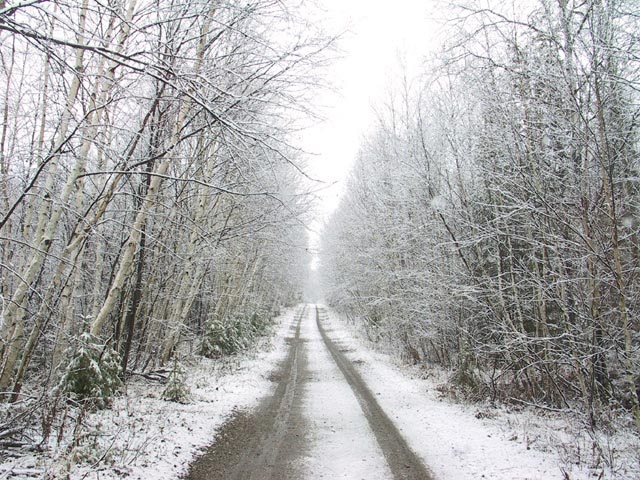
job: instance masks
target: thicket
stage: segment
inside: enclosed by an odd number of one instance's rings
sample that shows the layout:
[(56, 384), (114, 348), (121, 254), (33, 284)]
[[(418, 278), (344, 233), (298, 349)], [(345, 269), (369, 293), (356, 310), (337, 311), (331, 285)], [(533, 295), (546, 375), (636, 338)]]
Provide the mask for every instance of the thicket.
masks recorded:
[(363, 143), (343, 201), (325, 229), (322, 264), (327, 302), (363, 325), (374, 340), (385, 339), (412, 361), (439, 364), (454, 371), (451, 379), (475, 399), (498, 399), (583, 412), (593, 427), (616, 415), (631, 414), (640, 430), (640, 285), (638, 281), (640, 212), (638, 147), (640, 28), (633, 1), (558, 1), (538, 0), (527, 5), (471, 2), (459, 7), (448, 44), (420, 79), (402, 81), (381, 111), (376, 128)]
[[(156, 0), (62, 1), (50, 2), (0, 2), (0, 403), (0, 431), (18, 439), (28, 426), (30, 438), (45, 438), (68, 397), (104, 406), (129, 375), (170, 370), (174, 356), (199, 350), (205, 336), (212, 349), (225, 354), (268, 326), (276, 309), (297, 301), (307, 261), (305, 222), (311, 200), (300, 151), (292, 143), (292, 135), (308, 117), (305, 86), (315, 82), (314, 66), (331, 40), (303, 17), (304, 9), (268, 0)], [(38, 434), (38, 418), (48, 418), (46, 425)], [(179, 385), (179, 375), (172, 370), (172, 383)]]
[(200, 349), (200, 353), (204, 356), (210, 358), (218, 358), (224, 356), (232, 355), (243, 351), (250, 347), (256, 340), (270, 331), (272, 315), (262, 316), (255, 312), (249, 315), (238, 315), (232, 318), (218, 319), (213, 319), (208, 323), (204, 332)]

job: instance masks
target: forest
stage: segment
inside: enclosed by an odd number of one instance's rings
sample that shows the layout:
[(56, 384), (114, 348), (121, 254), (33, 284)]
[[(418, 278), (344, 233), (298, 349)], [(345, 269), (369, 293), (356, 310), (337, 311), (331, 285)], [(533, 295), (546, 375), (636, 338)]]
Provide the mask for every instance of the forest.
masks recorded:
[(631, 424), (640, 429), (639, 222), (638, 134), (640, 77), (637, 3), (623, 0), (536, 0), (525, 5), (470, 2), (458, 4), (445, 46), (418, 79), (400, 76), (397, 87), (378, 107), (378, 124), (365, 138), (344, 195), (323, 236), (322, 269), (327, 303), (364, 327), (372, 341), (388, 342), (410, 362), (438, 365), (453, 370), (452, 383), (469, 399), (514, 402), (554, 410), (583, 412), (591, 427), (606, 425), (612, 417), (632, 415)]
[[(174, 357), (190, 351), (214, 358), (243, 348), (266, 328), (280, 308), (297, 300), (307, 261), (305, 221), (310, 203), (300, 150), (289, 139), (307, 113), (303, 89), (314, 80), (315, 59), (332, 41), (278, 1), (85, 0), (45, 2), (0, 2), (0, 250), (2, 315), (0, 319), (0, 401), (11, 404), (0, 429), (5, 437), (42, 416), (54, 418), (64, 399), (103, 408), (129, 375), (166, 368)], [(43, 421), (44, 436), (54, 427)]]
[[(203, 357), (222, 362), (273, 333), (274, 317), (302, 301), (315, 253), (309, 243), (320, 183), (309, 174), (310, 155), (300, 143), (301, 132), (320, 119), (314, 101), (341, 38), (314, 19), (318, 2), (267, 0), (0, 0), (0, 446), (31, 446), (74, 434), (89, 412), (107, 409), (135, 378), (167, 383), (163, 399), (183, 402), (182, 365)], [(447, 3), (443, 43), (421, 66), (418, 74), (399, 72), (387, 94), (375, 102), (376, 124), (365, 134), (339, 205), (323, 227), (316, 271), (325, 305), (363, 330), (372, 342), (421, 367), (449, 372), (446, 389), (456, 398), (578, 414), (591, 429), (608, 427), (614, 417), (640, 432), (640, 11), (636, 0), (534, 0), (506, 2), (461, 0)]]

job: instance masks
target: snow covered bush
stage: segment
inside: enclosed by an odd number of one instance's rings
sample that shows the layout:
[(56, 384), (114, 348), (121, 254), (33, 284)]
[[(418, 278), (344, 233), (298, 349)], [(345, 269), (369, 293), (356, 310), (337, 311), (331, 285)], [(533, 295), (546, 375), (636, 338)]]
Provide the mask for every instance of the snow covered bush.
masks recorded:
[(208, 358), (216, 358), (221, 356), (235, 353), (241, 350), (241, 343), (237, 337), (237, 330), (233, 324), (234, 322), (226, 322), (216, 319), (208, 323), (201, 345), (201, 354)]
[[(267, 315), (266, 317), (254, 312), (250, 317), (249, 323), (252, 335), (257, 336), (262, 336), (268, 334), (269, 328), (272, 324), (272, 322), (268, 321), (269, 316)], [(277, 314), (274, 313), (274, 318)]]
[(248, 316), (241, 315), (230, 317), (223, 320), (215, 319), (208, 324), (202, 341), (200, 353), (204, 356), (210, 358), (217, 358), (222, 356), (235, 354), (249, 347), (255, 339), (268, 333), (271, 322), (268, 320), (269, 316), (264, 316), (254, 312)]
[(176, 359), (174, 359), (173, 367), (169, 375), (168, 382), (162, 394), (162, 398), (165, 400), (184, 404), (189, 403), (191, 397), (191, 393), (186, 381), (186, 371), (180, 362)]
[(110, 400), (116, 393), (121, 384), (119, 356), (109, 345), (102, 344), (89, 333), (83, 333), (79, 340), (79, 347), (75, 353), (71, 355), (71, 359), (56, 389), (62, 393), (77, 401), (87, 402), (99, 409), (105, 408), (110, 404)]

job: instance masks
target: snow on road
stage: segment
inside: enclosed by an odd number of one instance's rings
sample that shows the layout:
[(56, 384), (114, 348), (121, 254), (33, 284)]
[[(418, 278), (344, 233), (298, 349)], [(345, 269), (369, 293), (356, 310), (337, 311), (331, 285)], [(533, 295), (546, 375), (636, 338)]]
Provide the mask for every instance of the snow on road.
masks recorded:
[(362, 376), (376, 396), (381, 407), (387, 412), (413, 449), (433, 473), (436, 479), (449, 480), (475, 480), (484, 478), (495, 480), (548, 480), (570, 478), (574, 480), (593, 478), (589, 472), (567, 464), (560, 459), (556, 452), (535, 450), (527, 445), (526, 431), (515, 434), (511, 431), (506, 431), (499, 425), (475, 417), (473, 406), (456, 404), (440, 398), (434, 388), (434, 383), (427, 379), (416, 377), (415, 371), (395, 365), (389, 356), (371, 351), (364, 343), (353, 336), (334, 314), (330, 313), (325, 324), (330, 336), (346, 350), (351, 361), (356, 363)]
[(301, 337), (306, 340), (308, 368), (309, 374), (305, 383), (304, 406), (308, 424), (311, 428), (310, 436), (312, 444), (307, 447), (307, 456), (304, 463), (305, 479), (356, 479), (381, 480), (393, 478), (383, 454), (354, 394), (326, 347), (315, 323), (315, 308), (309, 308), (301, 329)]
[[(589, 472), (581, 471), (562, 461), (555, 452), (531, 449), (524, 431), (522, 438), (474, 415), (475, 406), (457, 404), (438, 398), (430, 381), (415, 376), (410, 368), (395, 366), (389, 357), (373, 352), (350, 335), (345, 327), (332, 315), (320, 307), (319, 324), (315, 320), (315, 308), (311, 306), (303, 317), (296, 339), (303, 365), (295, 385), (294, 397), (302, 397), (302, 414), (290, 415), (286, 429), (289, 439), (277, 443), (300, 452), (289, 457), (291, 468), (281, 464), (258, 464), (257, 468), (270, 473), (263, 478), (278, 478), (281, 473), (294, 471), (299, 473), (291, 478), (308, 480), (325, 479), (380, 479), (403, 478), (408, 464), (402, 461), (400, 470), (384, 439), (387, 434), (379, 432), (380, 417), (372, 416), (372, 410), (380, 406), (413, 450), (432, 473), (435, 479), (446, 480), (470, 479), (521, 480), (549, 480), (566, 478), (564, 472), (573, 480), (590, 478)], [(281, 458), (280, 447), (268, 437), (247, 449), (244, 454), (250, 459), (271, 451), (273, 457)], [(353, 364), (359, 372), (355, 374), (366, 382), (369, 399), (363, 399), (361, 382), (353, 378)], [(330, 341), (326, 344), (317, 326), (321, 324)], [(415, 475), (416, 469), (409, 478), (428, 478), (428, 473)], [(262, 414), (252, 420), (257, 424), (265, 423)], [(262, 478), (252, 466), (253, 478)], [(352, 364), (345, 370), (344, 360)], [(285, 402), (283, 406), (288, 409), (290, 404)], [(224, 462), (225, 453), (219, 458)]]

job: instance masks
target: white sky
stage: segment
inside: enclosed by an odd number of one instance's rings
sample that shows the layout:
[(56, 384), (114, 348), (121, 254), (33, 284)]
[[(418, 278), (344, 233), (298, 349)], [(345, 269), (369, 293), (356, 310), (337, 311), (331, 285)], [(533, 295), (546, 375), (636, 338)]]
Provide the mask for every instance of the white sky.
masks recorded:
[[(325, 122), (310, 128), (303, 137), (303, 147), (314, 154), (311, 160), (310, 172), (313, 177), (334, 185), (320, 193), (321, 203), (317, 219), (312, 226), (312, 230), (319, 230), (324, 221), (337, 205), (348, 173), (357, 153), (363, 135), (369, 130), (375, 119), (373, 107), (377, 99), (383, 98), (400, 63), (406, 64), (410, 72), (417, 72), (424, 54), (433, 48), (435, 33), (435, 23), (427, 12), (427, 8), (434, 9), (435, 0), (325, 0), (317, 0), (327, 11), (329, 29), (349, 31), (339, 42), (340, 58), (327, 69), (328, 79), (335, 88), (335, 92), (324, 92), (318, 99)], [(317, 243), (317, 235), (312, 235), (312, 249)]]

